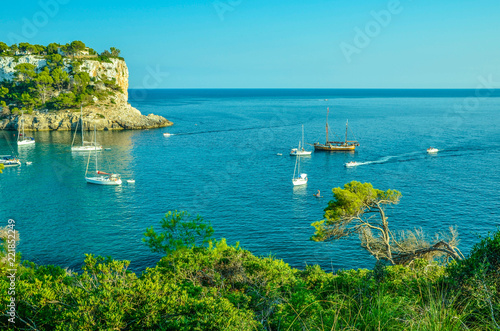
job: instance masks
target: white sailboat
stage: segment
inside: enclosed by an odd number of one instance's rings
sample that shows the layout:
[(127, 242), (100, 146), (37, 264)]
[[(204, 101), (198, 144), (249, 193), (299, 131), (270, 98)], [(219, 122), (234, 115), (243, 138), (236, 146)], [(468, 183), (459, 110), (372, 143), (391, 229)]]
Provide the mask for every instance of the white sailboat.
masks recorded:
[[(307, 174), (303, 173), (300, 173), (300, 157), (297, 157), (294, 169), (294, 174), (292, 180), (292, 182), (294, 186), (303, 185), (307, 184), (308, 179)], [(296, 174), (298, 175), (296, 178)]]
[(304, 127), (302, 124), (302, 145), (301, 147), (301, 142), (299, 142), (298, 148), (293, 148), (290, 153), (291, 156), (302, 156), (311, 155), (312, 152), (310, 151), (306, 151), (304, 148)]
[(101, 185), (121, 185), (122, 181), (119, 174), (109, 173), (104, 172), (98, 170), (97, 146), (96, 141), (96, 126), (94, 129), (94, 141), (95, 149), (94, 147), (95, 161), (95, 170), (96, 174), (101, 176), (87, 177), (88, 170), (90, 159), (91, 154), (89, 154), (85, 175), (85, 180), (86, 178), (87, 183)]
[[(23, 114), (22, 112), (21, 119), (21, 125), (18, 125), (18, 130), (17, 145), (20, 146), (26, 145), (30, 145), (35, 143), (35, 139), (32, 137), (28, 137), (25, 135), (24, 126), (24, 121)], [(21, 131), (22, 129), (22, 133)]]
[[(73, 152), (86, 152), (95, 150), (99, 150), (98, 151), (102, 150), (102, 146), (97, 144), (97, 143), (88, 142), (84, 140), (83, 126), (83, 122), (82, 107), (81, 108), (81, 112), (80, 119), (76, 126), (71, 148), (72, 153)], [(75, 139), (77, 134), (79, 123), (81, 127), (81, 136), (82, 144), (80, 145), (74, 145)]]

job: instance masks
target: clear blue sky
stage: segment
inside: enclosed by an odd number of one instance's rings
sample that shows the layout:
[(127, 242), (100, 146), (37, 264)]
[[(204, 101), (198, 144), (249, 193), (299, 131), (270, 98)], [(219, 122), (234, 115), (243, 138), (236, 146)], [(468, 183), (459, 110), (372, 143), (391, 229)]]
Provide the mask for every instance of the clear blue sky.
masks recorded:
[[(3, 3), (0, 24), (0, 40), (9, 44), (21, 41), (46, 45), (51, 42), (64, 43), (79, 39), (99, 52), (112, 46), (119, 48), (126, 60), (130, 73), (130, 87), (167, 88), (439, 88), (476, 88), (480, 83), (479, 77), (489, 78), (500, 88), (500, 0), (452, 0), (327, 1), (317, 0), (251, 0), (157, 1), (111, 1), (41, 0)], [(371, 12), (379, 13), (392, 7), (378, 24)], [(358, 33), (367, 29), (370, 35), (364, 38)]]

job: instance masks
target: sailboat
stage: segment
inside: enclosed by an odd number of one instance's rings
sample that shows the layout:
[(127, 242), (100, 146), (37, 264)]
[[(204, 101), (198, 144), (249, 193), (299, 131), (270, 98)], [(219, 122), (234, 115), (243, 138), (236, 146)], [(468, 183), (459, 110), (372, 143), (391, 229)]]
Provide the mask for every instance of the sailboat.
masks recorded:
[[(75, 129), (75, 133), (73, 139), (71, 149), (72, 152), (84, 152), (96, 150), (102, 150), (102, 146), (97, 144), (95, 141), (94, 145), (92, 142), (88, 142), (84, 140), (83, 126), (83, 122), (82, 107), (81, 108), (81, 112), (79, 121), (78, 121)], [(79, 123), (81, 126), (81, 138), (82, 142), (81, 145), (74, 145), (75, 140), (77, 133)]]
[(311, 155), (312, 152), (310, 151), (306, 151), (304, 148), (304, 127), (302, 124), (302, 146), (300, 141), (298, 147), (299, 148), (293, 148), (290, 153), (291, 156), (300, 156)]
[(85, 178), (87, 183), (101, 185), (121, 185), (122, 181), (119, 174), (109, 173), (104, 172), (98, 170), (97, 146), (96, 141), (96, 127), (94, 127), (94, 143), (95, 149), (94, 147), (95, 161), (95, 168), (96, 174), (102, 176), (88, 177), (87, 176), (91, 153), (89, 155), (85, 174)]
[(315, 150), (334, 151), (354, 151), (356, 146), (359, 146), (359, 143), (356, 141), (347, 140), (348, 122), (346, 122), (346, 126), (345, 141), (329, 141), (328, 136), (329, 131), (328, 116), (329, 112), (329, 108), (327, 108), (326, 129), (326, 141), (324, 145), (318, 142), (314, 143)]
[(24, 121), (23, 114), (25, 113), (22, 113), (21, 118), (21, 125), (18, 125), (18, 132), (17, 145), (20, 146), (33, 144), (35, 143), (35, 139), (33, 137), (29, 137), (25, 136), (24, 127)]
[[(294, 174), (292, 180), (292, 182), (294, 186), (303, 185), (307, 184), (308, 179), (307, 174), (303, 173), (300, 173), (300, 161), (301, 157), (297, 157), (296, 160), (294, 170)], [(296, 178), (296, 174), (298, 175)]]

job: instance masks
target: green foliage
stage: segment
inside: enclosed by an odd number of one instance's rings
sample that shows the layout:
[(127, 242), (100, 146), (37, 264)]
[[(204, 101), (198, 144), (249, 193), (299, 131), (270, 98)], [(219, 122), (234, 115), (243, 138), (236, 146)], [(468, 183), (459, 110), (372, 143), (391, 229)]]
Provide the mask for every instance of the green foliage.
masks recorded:
[(14, 75), (15, 76), (17, 81), (20, 82), (28, 81), (36, 77), (36, 71), (35, 73), (36, 66), (32, 64), (26, 63), (21, 63), (23, 64), (16, 65), (14, 69), (16, 70), (16, 71)]
[(60, 109), (69, 108), (76, 106), (75, 96), (73, 92), (69, 92), (67, 93), (62, 93), (57, 97), (53, 100), (53, 104), (56, 109)]
[(70, 48), (73, 53), (76, 53), (82, 51), (86, 48), (85, 44), (81, 41), (74, 41), (70, 44)]
[(47, 47), (47, 54), (49, 55), (56, 54), (58, 53), (58, 49), (60, 46), (59, 44), (55, 43), (49, 43)]
[(333, 188), (334, 199), (329, 202), (324, 214), (325, 220), (315, 222), (311, 224), (316, 230), (311, 239), (315, 241), (321, 241), (337, 239), (359, 232), (361, 228), (358, 221), (362, 220), (364, 214), (368, 212), (383, 212), (382, 205), (398, 203), (401, 196), (400, 192), (392, 190), (383, 191), (376, 189), (369, 183), (361, 183), (354, 181), (344, 185), (344, 188)]
[(10, 50), (9, 46), (3, 42), (0, 42), (0, 55), (4, 53), (5, 53)]
[(147, 229), (143, 240), (153, 252), (159, 252), (169, 254), (176, 250), (181, 249), (199, 247), (208, 243), (213, 233), (213, 229), (208, 222), (198, 215), (193, 218), (186, 212), (169, 211), (161, 221), (161, 227), (164, 231), (159, 234), (155, 232), (153, 227)]
[(9, 89), (7, 87), (1, 86), (0, 87), (0, 99), (4, 98), (9, 92)]
[(45, 58), (47, 62), (47, 66), (48, 66), (50, 70), (54, 70), (56, 68), (63, 68), (64, 66), (64, 60), (62, 56), (59, 54), (56, 53), (48, 55)]
[[(100, 100), (107, 99), (102, 91), (97, 91), (104, 85), (113, 96), (117, 92), (124, 93), (114, 80), (101, 81), (98, 77), (91, 78), (87, 72), (81, 70), (82, 59), (87, 57), (80, 52), (88, 49), (89, 55), (88, 60), (100, 60), (94, 56), (98, 53), (80, 41), (74, 41), (64, 45), (52, 43), (47, 46), (33, 45), (26, 43), (14, 44), (9, 47), (4, 43), (0, 43), (0, 55), (10, 56), (14, 58), (14, 63), (20, 63), (15, 66), (14, 80), (0, 82), (0, 101), (10, 105), (14, 108), (23, 108), (28, 112), (38, 108), (58, 109), (71, 108), (92, 104), (95, 96)], [(43, 55), (47, 65), (37, 68), (34, 64), (17, 62), (24, 56), (21, 54), (28, 54)], [(102, 61), (111, 63), (110, 57), (118, 57), (120, 52), (117, 48), (112, 47), (110, 51), (102, 52), (109, 55), (109, 57), (104, 56), (99, 59)], [(9, 112), (7, 108), (2, 114), (4, 116)], [(63, 55), (58, 54), (60, 48)], [(68, 55), (74, 55), (69, 60)], [(20, 55), (15, 55), (18, 50)]]
[[(225, 240), (213, 241), (206, 248), (195, 245), (172, 251), (140, 276), (128, 271), (129, 262), (87, 255), (80, 273), (71, 272), (55, 266), (40, 266), (27, 262), (17, 265), (16, 293), (17, 315), (15, 328), (45, 330), (288, 330), (492, 330), (496, 328), (488, 309), (479, 309), (480, 302), (489, 307), (488, 298), (470, 298), (476, 302), (464, 300), (461, 288), (453, 287), (450, 279), (469, 279), (453, 278), (456, 270), (472, 275), (466, 268), (476, 268), (475, 263), (483, 263), (485, 253), (490, 262), (486, 274), (494, 277), (499, 235), (495, 234), (476, 245), (467, 262), (454, 263), (450, 268), (435, 265), (429, 266), (426, 260), (415, 260), (411, 266), (383, 266), (379, 264), (375, 270), (341, 270), (334, 274), (325, 272), (318, 266), (307, 266), (303, 271), (292, 268), (282, 261), (270, 257), (260, 258), (237, 246), (228, 246)], [(9, 279), (0, 277), (0, 302), (4, 307), (8, 302)], [(173, 212), (165, 219), (180, 218), (177, 223), (188, 222), (182, 213)], [(0, 318), (0, 329), (6, 329), (10, 326), (5, 315)]]
[(491, 324), (499, 328), (500, 322), (500, 229), (481, 240), (481, 241), (474, 246), (468, 258), (448, 265), (449, 278), (449, 282), (460, 294), (460, 300), (466, 302), (482, 316), (486, 315), (490, 317)]

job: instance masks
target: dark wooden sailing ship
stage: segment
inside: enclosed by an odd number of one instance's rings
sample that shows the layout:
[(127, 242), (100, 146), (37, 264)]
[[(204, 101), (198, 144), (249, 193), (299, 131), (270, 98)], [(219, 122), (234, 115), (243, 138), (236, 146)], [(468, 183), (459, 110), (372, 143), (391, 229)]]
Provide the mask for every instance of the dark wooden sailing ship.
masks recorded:
[(326, 142), (323, 144), (317, 142), (313, 144), (315, 150), (320, 151), (354, 151), (359, 144), (357, 141), (347, 139), (348, 127), (348, 122), (346, 122), (346, 126), (345, 141), (330, 141), (328, 136), (329, 132), (329, 127), (328, 120), (329, 108), (327, 108), (326, 129)]

